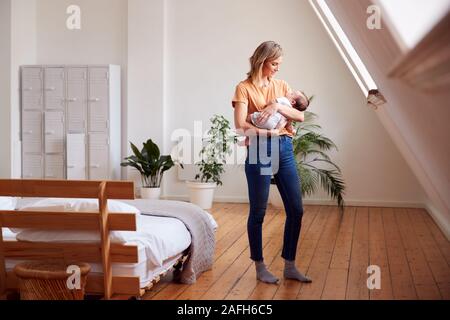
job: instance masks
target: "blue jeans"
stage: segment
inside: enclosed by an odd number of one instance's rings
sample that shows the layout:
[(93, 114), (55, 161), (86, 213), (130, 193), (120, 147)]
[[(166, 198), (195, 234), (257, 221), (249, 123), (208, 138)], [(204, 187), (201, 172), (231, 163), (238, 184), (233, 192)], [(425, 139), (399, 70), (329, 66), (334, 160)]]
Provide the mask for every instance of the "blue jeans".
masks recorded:
[(247, 149), (247, 157), (245, 163), (245, 171), (247, 180), (250, 205), (250, 210), (247, 224), (247, 228), (251, 254), (251, 259), (255, 261), (263, 261), (262, 244), (262, 225), (264, 220), (267, 204), (272, 173), (274, 175), (275, 181), (283, 201), (286, 214), (282, 255), (284, 259), (291, 261), (295, 260), (303, 213), (302, 199), (300, 183), (293, 151), (292, 138), (287, 136), (273, 137), (258, 137), (252, 137), (250, 145)]

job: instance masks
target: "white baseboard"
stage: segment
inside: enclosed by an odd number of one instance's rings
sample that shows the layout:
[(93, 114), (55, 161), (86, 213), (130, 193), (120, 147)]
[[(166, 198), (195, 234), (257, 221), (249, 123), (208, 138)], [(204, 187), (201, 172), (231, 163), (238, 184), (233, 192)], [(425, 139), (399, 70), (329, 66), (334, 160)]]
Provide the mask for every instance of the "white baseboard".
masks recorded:
[[(237, 203), (248, 203), (248, 198), (244, 197), (225, 197), (217, 196), (215, 197), (214, 198), (214, 202)], [(169, 196), (165, 196), (161, 197), (161, 198), (169, 200), (188, 201), (189, 201), (189, 197), (186, 195), (171, 195)]]
[[(415, 208), (425, 208), (423, 203), (404, 202), (384, 201), (376, 201), (354, 200), (346, 200), (345, 203), (346, 206), (356, 206), (379, 207), (392, 207)], [(244, 203), (248, 203), (248, 199), (249, 198), (245, 197), (214, 196), (214, 202)], [(307, 205), (336, 205), (336, 201), (331, 200), (327, 199), (303, 199), (303, 203)], [(169, 196), (165, 196), (162, 198), (169, 200), (189, 201), (188, 195), (171, 195)]]
[[(388, 201), (384, 201), (362, 200), (345, 200), (345, 206), (371, 207), (389, 207), (412, 208), (424, 208), (424, 204), (417, 202), (410, 202)], [(303, 203), (307, 205), (337, 205), (336, 201), (327, 199), (303, 199)]]
[(446, 238), (450, 241), (450, 223), (449, 219), (445, 217), (444, 213), (436, 209), (432, 204), (428, 203), (424, 205), (424, 207), (437, 225), (443, 233)]

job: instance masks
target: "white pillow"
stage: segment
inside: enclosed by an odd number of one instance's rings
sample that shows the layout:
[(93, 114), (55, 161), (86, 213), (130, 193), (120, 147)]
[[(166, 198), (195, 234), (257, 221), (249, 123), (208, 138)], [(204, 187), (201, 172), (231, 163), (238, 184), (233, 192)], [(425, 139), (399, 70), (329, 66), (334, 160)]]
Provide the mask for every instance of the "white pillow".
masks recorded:
[[(54, 198), (46, 198), (36, 202), (26, 205), (20, 208), (20, 210), (25, 211), (52, 211), (75, 212), (98, 211), (98, 199), (88, 199)], [(120, 201), (114, 200), (108, 200), (108, 212), (124, 212), (138, 214), (141, 212), (137, 208), (133, 206)]]
[[(71, 230), (51, 230), (29, 229), (12, 229), (12, 231), (17, 232), (16, 238), (22, 241), (45, 242), (100, 242), (100, 233), (93, 231)], [(27, 205), (19, 209), (24, 211), (75, 212), (98, 211), (98, 199), (76, 199), (54, 198), (48, 198), (36, 202), (30, 205)], [(139, 210), (133, 206), (116, 200), (108, 200), (108, 212), (118, 212), (123, 213), (140, 214)], [(127, 241), (124, 235), (124, 231), (112, 231), (110, 234), (111, 241), (123, 243)]]
[(0, 210), (15, 210), (17, 202), (17, 198), (13, 197), (0, 197)]

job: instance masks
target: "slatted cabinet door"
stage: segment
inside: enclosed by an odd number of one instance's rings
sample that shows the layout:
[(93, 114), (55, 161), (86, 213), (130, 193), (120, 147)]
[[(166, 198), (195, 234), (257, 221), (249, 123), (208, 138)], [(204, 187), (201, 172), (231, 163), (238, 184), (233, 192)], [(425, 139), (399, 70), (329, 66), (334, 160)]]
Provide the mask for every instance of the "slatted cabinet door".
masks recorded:
[(23, 177), (30, 179), (38, 179), (43, 178), (43, 117), (42, 113), (43, 107), (43, 72), (41, 67), (23, 67), (21, 80), (22, 102), (22, 155), (23, 161), (22, 163)]
[(22, 110), (43, 110), (43, 75), (42, 68), (38, 67), (23, 67), (22, 70), (21, 86), (22, 94)]
[(62, 154), (46, 154), (45, 157), (45, 179), (57, 179), (59, 180), (64, 179), (64, 155)]
[(100, 180), (108, 178), (109, 166), (109, 141), (108, 134), (98, 133), (89, 133), (89, 180)]
[(30, 153), (35, 153), (39, 154), (42, 153), (43, 141), (43, 132), (42, 113), (39, 111), (23, 111), (22, 116), (22, 137), (23, 151), (23, 155)]
[(87, 121), (87, 67), (67, 67), (67, 119), (68, 133), (84, 133), (86, 129)]
[(84, 134), (67, 134), (67, 180), (87, 180), (86, 161), (86, 142), (85, 137), (87, 136), (83, 133)]
[(45, 154), (53, 153), (57, 153), (64, 154), (64, 135), (65, 137), (64, 128), (64, 115), (63, 111), (47, 111), (44, 116), (45, 120), (44, 122), (45, 128), (45, 133), (44, 131), (45, 139)]
[(109, 111), (108, 113), (109, 105), (109, 68), (105, 67), (89, 67), (89, 98), (88, 100), (89, 124), (88, 128), (89, 132), (107, 132), (109, 124)]
[(23, 155), (22, 164), (23, 162), (22, 174), (24, 179), (42, 179), (43, 177), (43, 158), (42, 154), (37, 155), (33, 154), (25, 154)]
[(44, 116), (45, 118), (45, 127), (44, 131), (45, 139), (45, 164), (44, 179), (64, 179), (64, 135), (65, 137), (64, 128), (64, 113), (61, 111), (46, 111)]
[(64, 111), (65, 107), (65, 72), (63, 67), (46, 67), (44, 70), (44, 90), (45, 110), (49, 111), (54, 110), (60, 111)]

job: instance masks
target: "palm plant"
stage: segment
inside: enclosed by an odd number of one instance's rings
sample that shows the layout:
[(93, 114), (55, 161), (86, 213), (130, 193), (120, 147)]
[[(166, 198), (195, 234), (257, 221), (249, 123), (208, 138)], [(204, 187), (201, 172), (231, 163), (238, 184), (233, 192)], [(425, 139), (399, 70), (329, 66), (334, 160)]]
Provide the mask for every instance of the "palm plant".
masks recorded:
[[(164, 172), (172, 168), (175, 164), (170, 155), (160, 155), (159, 147), (149, 138), (146, 142), (143, 143), (143, 147), (140, 151), (134, 144), (130, 142), (133, 153), (133, 155), (126, 157), (121, 164), (122, 167), (130, 166), (139, 171), (141, 175), (142, 187), (147, 188), (159, 188), (163, 177)], [(181, 167), (183, 167), (181, 163)]]
[(345, 185), (340, 168), (330, 159), (326, 152), (337, 148), (333, 141), (317, 131), (322, 127), (314, 123), (317, 115), (309, 111), (305, 111), (305, 121), (303, 122), (294, 124), (297, 134), (293, 139), (294, 152), (296, 159), (298, 172), (301, 179), (302, 195), (309, 195), (314, 194), (319, 185), (324, 189), (331, 198), (336, 200), (340, 209), (343, 210), (344, 205), (344, 201), (343, 197), (345, 189)]

